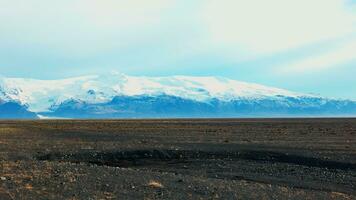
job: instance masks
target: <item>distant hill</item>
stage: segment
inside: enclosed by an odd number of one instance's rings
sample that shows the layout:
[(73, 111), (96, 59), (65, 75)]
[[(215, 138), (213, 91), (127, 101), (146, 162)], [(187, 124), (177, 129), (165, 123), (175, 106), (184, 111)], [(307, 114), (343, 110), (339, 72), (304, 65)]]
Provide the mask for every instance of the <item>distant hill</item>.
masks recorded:
[(51, 117), (82, 118), (140, 118), (171, 117), (304, 117), (313, 116), (317, 117), (330, 116), (356, 116), (356, 101), (325, 98), (319, 96), (288, 91), (281, 89), (219, 77), (196, 77), (182, 76), (160, 77), (142, 77), (128, 76), (117, 72), (105, 75), (96, 75), (57, 80), (42, 80), (15, 78), (0, 78), (0, 97), (2, 101), (0, 108), (0, 117), (5, 118), (25, 118), (38, 116)]
[(28, 111), (26, 107), (19, 104), (15, 102), (1, 102), (0, 100), (0, 119), (37, 119), (38, 117), (35, 113)]

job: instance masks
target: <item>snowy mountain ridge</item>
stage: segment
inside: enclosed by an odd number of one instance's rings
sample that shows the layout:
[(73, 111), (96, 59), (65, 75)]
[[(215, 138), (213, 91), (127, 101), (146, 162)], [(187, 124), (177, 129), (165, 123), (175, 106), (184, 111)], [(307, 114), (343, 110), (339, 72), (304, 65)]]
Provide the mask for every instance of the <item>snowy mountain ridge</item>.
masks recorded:
[(82, 101), (91, 104), (95, 104), (108, 102), (117, 96), (136, 96), (140, 95), (153, 96), (166, 95), (178, 97), (199, 102), (207, 102), (213, 99), (226, 102), (241, 99), (248, 99), (252, 100), (270, 98), (274, 98), (282, 96), (296, 98), (311, 97), (315, 96), (293, 92), (285, 90), (252, 83), (248, 83), (219, 77), (202, 77), (182, 76), (160, 77), (129, 76), (121, 73), (111, 73), (107, 75), (95, 75), (85, 76), (56, 80), (42, 80), (18, 78), (0, 78), (0, 99), (7, 101), (12, 100), (28, 106), (28, 109), (33, 112), (48, 112), (53, 108), (71, 99)]

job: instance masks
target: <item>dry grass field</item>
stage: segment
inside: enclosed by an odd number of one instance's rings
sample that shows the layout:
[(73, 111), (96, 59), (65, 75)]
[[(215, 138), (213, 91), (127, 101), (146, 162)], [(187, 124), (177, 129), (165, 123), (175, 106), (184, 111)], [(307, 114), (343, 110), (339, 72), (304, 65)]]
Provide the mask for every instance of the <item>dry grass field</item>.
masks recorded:
[(27, 121), (0, 121), (0, 200), (15, 199), (356, 199), (356, 119), (191, 119), (173, 120), (51, 120)]

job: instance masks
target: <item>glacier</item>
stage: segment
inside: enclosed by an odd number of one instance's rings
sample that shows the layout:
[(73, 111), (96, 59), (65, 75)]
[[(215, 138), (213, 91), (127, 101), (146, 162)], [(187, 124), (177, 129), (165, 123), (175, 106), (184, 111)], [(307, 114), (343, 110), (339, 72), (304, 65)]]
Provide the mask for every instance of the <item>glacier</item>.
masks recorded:
[(173, 117), (267, 117), (302, 116), (353, 116), (356, 112), (356, 105), (355, 101), (325, 98), (315, 95), (293, 92), (286, 90), (252, 83), (248, 83), (220, 77), (169, 76), (161, 77), (131, 76), (116, 72), (106, 74), (83, 76), (57, 80), (39, 80), (33, 79), (0, 77), (0, 105), (10, 102), (16, 103), (31, 113), (35, 113), (39, 116), (49, 118), (53, 117), (78, 118), (98, 118)]

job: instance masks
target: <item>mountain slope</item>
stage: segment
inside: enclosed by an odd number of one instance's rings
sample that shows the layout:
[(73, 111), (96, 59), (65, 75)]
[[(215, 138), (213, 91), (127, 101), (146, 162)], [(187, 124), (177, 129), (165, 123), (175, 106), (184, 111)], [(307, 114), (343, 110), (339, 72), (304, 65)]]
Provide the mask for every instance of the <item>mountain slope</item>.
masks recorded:
[(19, 104), (15, 102), (0, 102), (0, 119), (37, 119), (38, 117), (35, 113), (28, 111), (26, 107)]
[(319, 116), (355, 116), (356, 110), (356, 103), (349, 101), (344, 101), (332, 100), (326, 101), (323, 99), (311, 98), (307, 99), (305, 98), (301, 99), (289, 97), (280, 97), (280, 99), (256, 99), (252, 100), (248, 99), (243, 100), (223, 101), (217, 99), (213, 99), (208, 102), (201, 102), (182, 98), (174, 96), (161, 95), (157, 96), (150, 96), (143, 95), (139, 96), (117, 96), (112, 101), (105, 103), (93, 103), (89, 104), (83, 101), (75, 100), (70, 100), (63, 103), (56, 107), (53, 111), (41, 113), (42, 115), (55, 117), (78, 118), (124, 118), (128, 117), (133, 118), (158, 117), (168, 118), (171, 117), (214, 117), (280, 117)]
[(295, 97), (304, 95), (275, 88), (267, 87), (255, 84), (241, 82), (223, 78), (209, 77), (190, 77), (184, 76), (162, 77), (136, 77), (115, 73), (108, 75), (103, 75), (87, 76), (58, 80), (42, 80), (11, 78), (3, 78), (2, 83), (2, 87), (8, 98), (15, 100), (24, 104), (28, 104), (30, 110), (37, 112), (48, 111), (51, 106), (59, 104), (69, 99), (75, 99), (84, 101), (88, 103), (99, 103), (108, 102), (116, 96), (135, 96), (140, 95), (155, 96), (163, 94), (201, 102), (205, 102), (215, 98), (224, 101), (228, 101), (239, 98), (248, 98), (253, 99), (267, 97), (272, 97), (277, 95), (290, 96)]
[(328, 116), (332, 115), (347, 116), (356, 114), (356, 102), (344, 100), (334, 100), (306, 94), (292, 92), (285, 90), (251, 83), (247, 83), (219, 77), (195, 77), (183, 76), (161, 77), (137, 77), (116, 73), (111, 74), (87, 76), (58, 80), (41, 80), (14, 78), (0, 78), (0, 97), (6, 101), (16, 102), (27, 107), (29, 111), (47, 116), (77, 118), (105, 118), (128, 117), (240, 117), (249, 116), (253, 117), (266, 116)]

